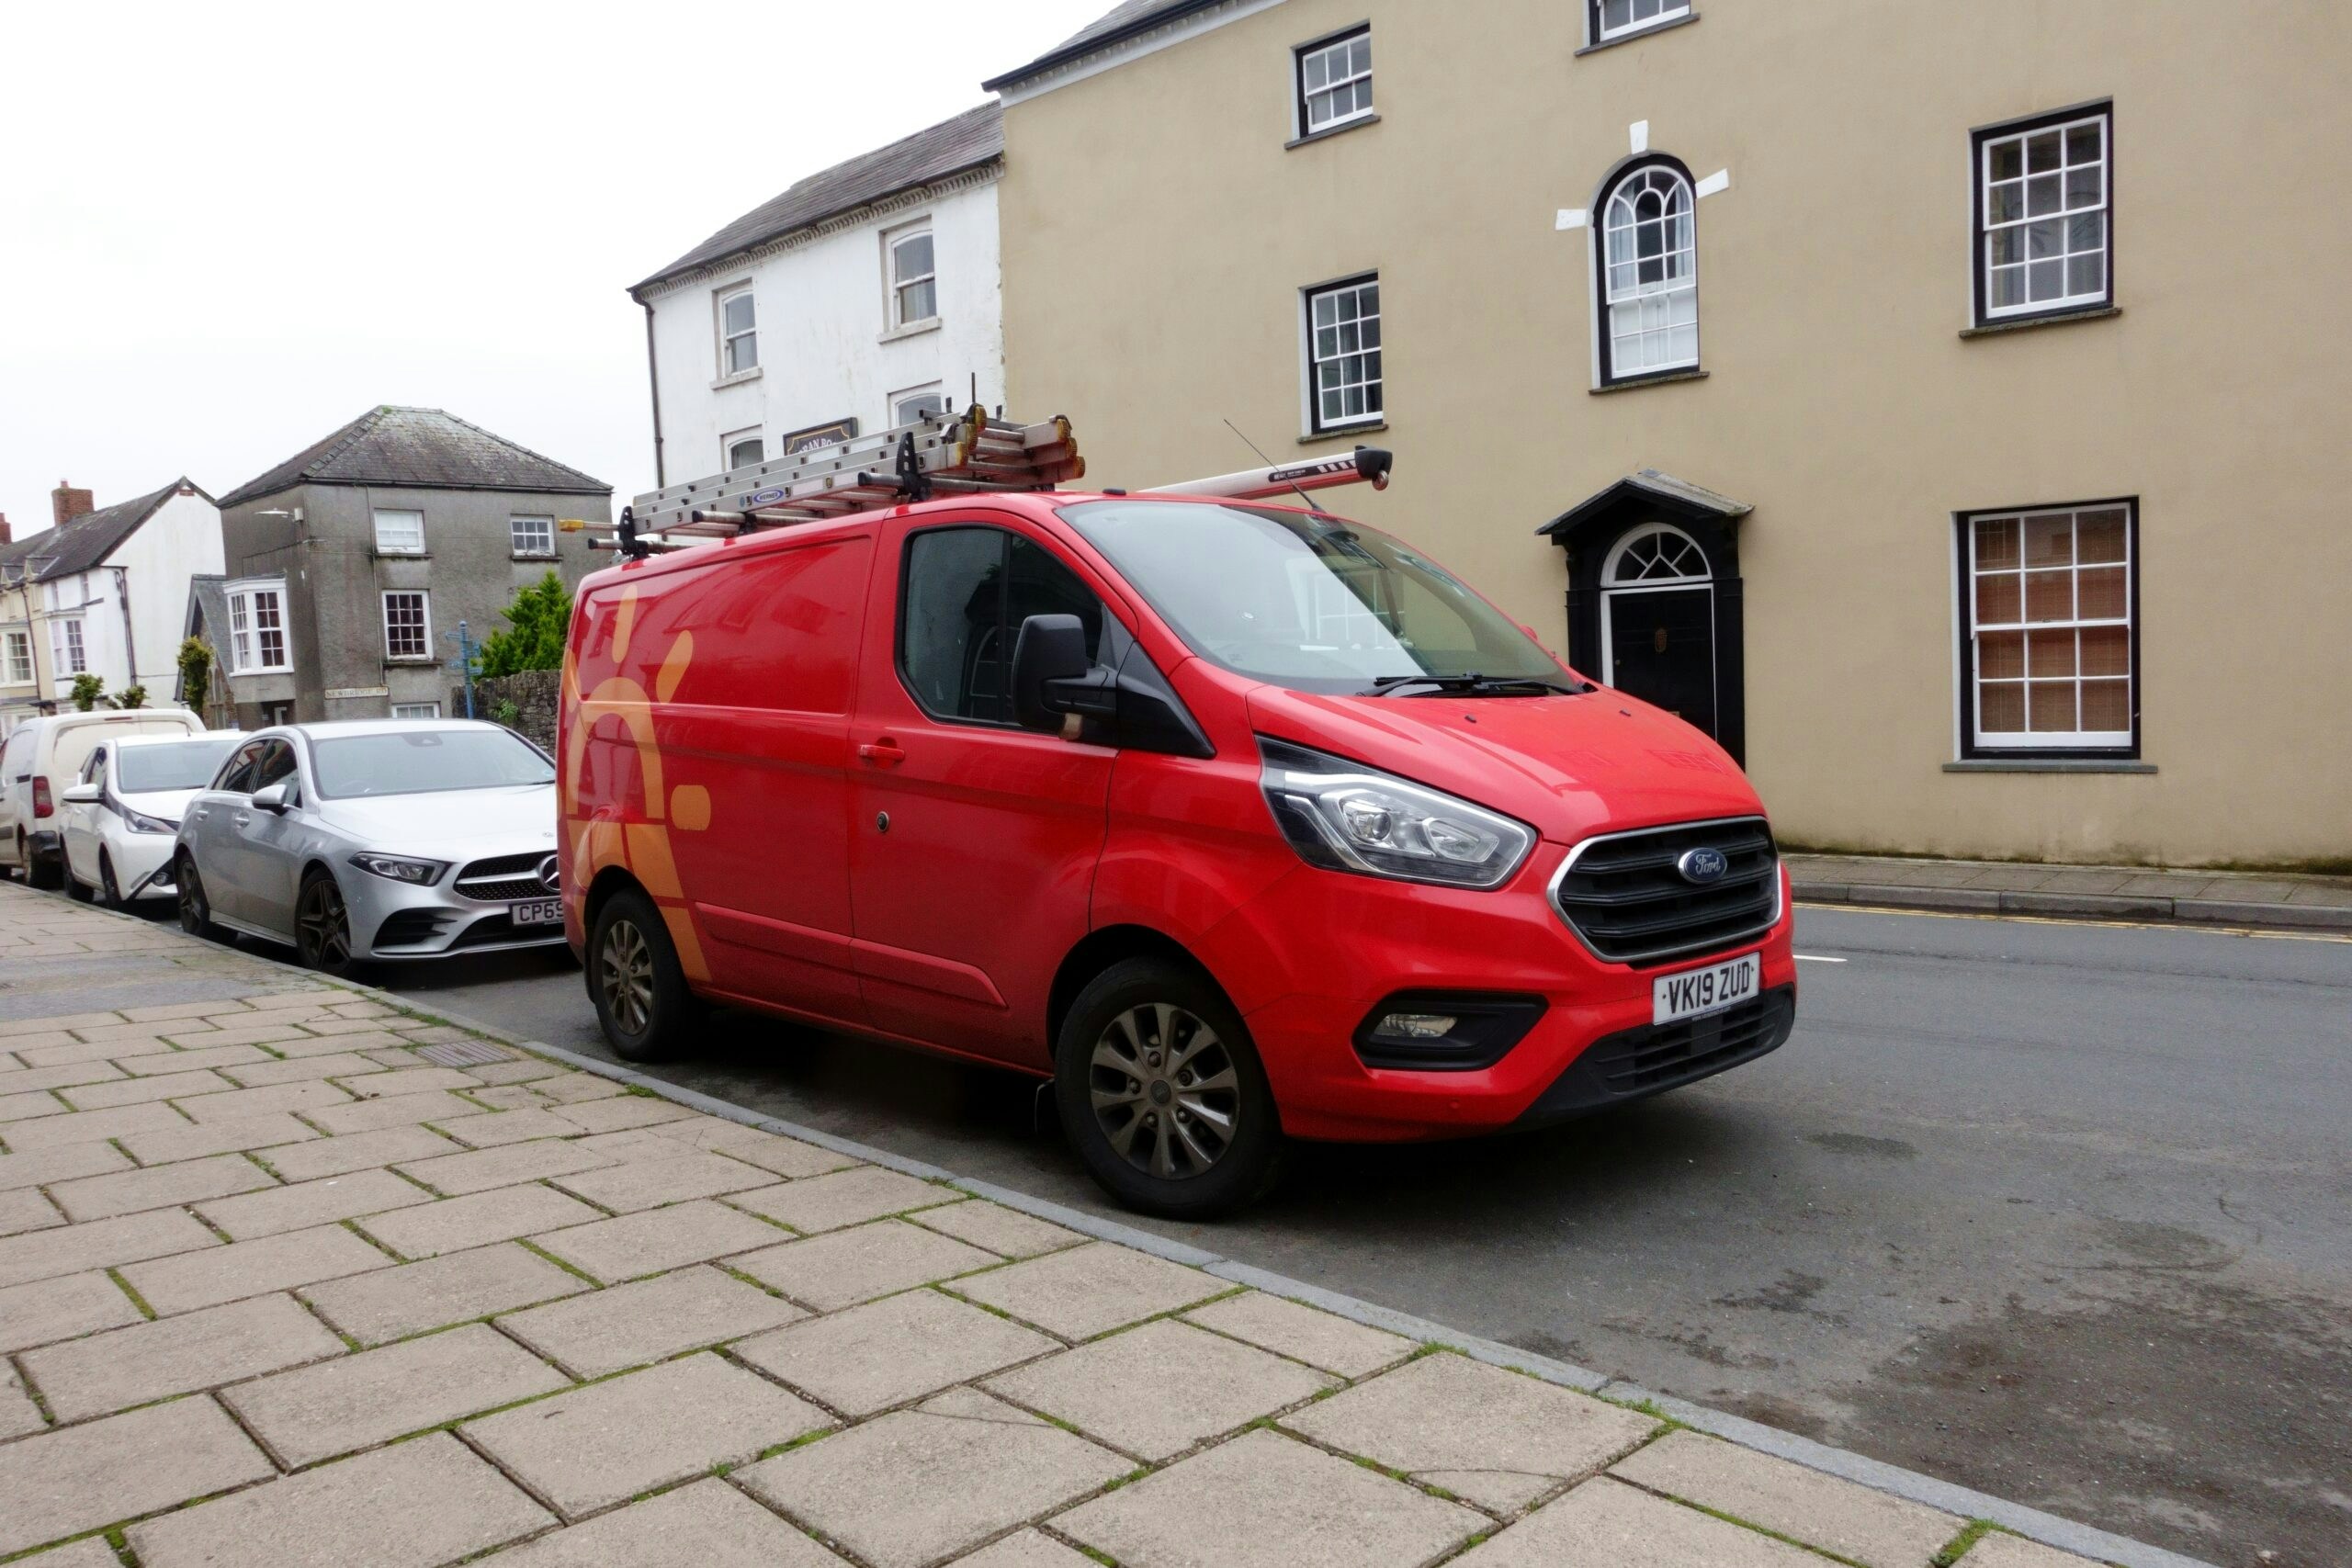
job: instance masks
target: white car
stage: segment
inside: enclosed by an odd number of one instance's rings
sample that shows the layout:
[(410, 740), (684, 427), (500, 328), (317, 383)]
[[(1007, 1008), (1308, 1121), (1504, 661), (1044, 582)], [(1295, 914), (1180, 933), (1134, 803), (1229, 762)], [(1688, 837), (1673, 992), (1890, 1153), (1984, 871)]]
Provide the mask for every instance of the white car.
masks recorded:
[(0, 869), (22, 874), (34, 887), (54, 889), (65, 882), (59, 798), (79, 775), (92, 749), (101, 740), (144, 733), (177, 737), (206, 733), (202, 718), (185, 709), (165, 707), (66, 713), (27, 719), (11, 731), (0, 751)]
[(244, 737), (232, 730), (191, 735), (106, 735), (91, 751), (75, 783), (62, 793), (61, 816), (68, 893), (79, 901), (96, 897), (117, 909), (139, 899), (175, 897), (171, 870), (176, 833), (189, 801), (212, 780), (225, 758)]

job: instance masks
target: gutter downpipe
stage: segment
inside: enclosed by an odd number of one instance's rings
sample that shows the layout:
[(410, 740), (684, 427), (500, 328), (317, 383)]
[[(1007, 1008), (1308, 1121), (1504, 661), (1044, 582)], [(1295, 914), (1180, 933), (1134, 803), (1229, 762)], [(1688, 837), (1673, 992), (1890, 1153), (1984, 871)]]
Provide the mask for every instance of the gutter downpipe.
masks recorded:
[(662, 410), (660, 399), (654, 329), (654, 310), (650, 302), (640, 298), (639, 301), (644, 310), (657, 490), (666, 488)]

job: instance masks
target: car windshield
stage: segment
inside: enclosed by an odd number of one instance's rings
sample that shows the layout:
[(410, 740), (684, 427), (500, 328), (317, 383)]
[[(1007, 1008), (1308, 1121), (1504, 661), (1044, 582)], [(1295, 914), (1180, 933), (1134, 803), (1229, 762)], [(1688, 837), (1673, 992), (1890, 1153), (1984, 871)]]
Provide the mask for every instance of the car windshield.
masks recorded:
[(114, 775), (115, 788), (122, 794), (198, 789), (207, 786), (230, 751), (244, 738), (233, 733), (191, 739), (187, 741), (120, 747), (116, 753)]
[(503, 730), (463, 728), (423, 728), (316, 739), (311, 744), (319, 793), (328, 798), (371, 797), (412, 794), (548, 784), (554, 780), (554, 766), (543, 754), (520, 739)]
[(1353, 693), (1465, 682), (1575, 690), (1571, 678), (1524, 631), (1453, 575), (1390, 535), (1335, 517), (1238, 505), (1113, 501), (1073, 504), (1058, 513), (1111, 561), (1193, 651), (1228, 669), (1277, 684), (1310, 691)]

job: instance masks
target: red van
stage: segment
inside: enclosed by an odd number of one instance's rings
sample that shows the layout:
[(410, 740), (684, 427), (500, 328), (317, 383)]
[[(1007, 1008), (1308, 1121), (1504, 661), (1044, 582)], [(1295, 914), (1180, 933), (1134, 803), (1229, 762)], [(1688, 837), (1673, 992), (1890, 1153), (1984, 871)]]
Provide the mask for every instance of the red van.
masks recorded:
[(571, 632), (561, 716), (566, 921), (604, 1030), (621, 1056), (644, 1062), (689, 1046), (702, 1003), (723, 1002), (1052, 1078), (1067, 1135), (1102, 1185), (1132, 1208), (1183, 1217), (1232, 1210), (1268, 1187), (1286, 1139), (1405, 1141), (1545, 1124), (1677, 1087), (1763, 1055), (1788, 1038), (1796, 999), (1788, 886), (1759, 800), (1731, 758), (1683, 721), (1577, 675), (1470, 587), (1400, 538), (1319, 511), (1256, 502), (1068, 491), (957, 496), (780, 529), (620, 564), (582, 584)]

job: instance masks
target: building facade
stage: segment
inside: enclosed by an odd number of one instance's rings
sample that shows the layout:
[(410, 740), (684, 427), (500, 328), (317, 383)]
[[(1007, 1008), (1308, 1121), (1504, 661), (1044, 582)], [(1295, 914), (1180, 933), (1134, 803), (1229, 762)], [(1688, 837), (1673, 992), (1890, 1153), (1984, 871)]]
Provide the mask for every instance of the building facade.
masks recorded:
[(96, 676), (108, 701), (141, 687), (150, 706), (169, 701), (175, 686), (180, 612), (192, 577), (221, 570), (222, 549), (219, 510), (209, 496), (184, 477), (152, 492), (100, 510), (90, 506), (90, 491), (62, 484), (53, 494), (53, 526), (0, 547), (0, 711), (18, 718), (71, 697), (77, 678)]
[(1002, 171), (1000, 111), (991, 103), (802, 180), (629, 289), (646, 311), (659, 484), (685, 481), (911, 421), (926, 412), (1003, 400), (996, 186)]
[(2335, 199), (2255, 198), (2279, 105), (2295, 105), (2297, 147), (2332, 167), (2352, 148), (2351, 48), (2336, 10), (2311, 0), (2250, 0), (2222, 28), (2151, 22), (2131, 0), (1917, 6), (1849, 0), (1759, 7), (1679, 0), (1495, 0), (1472, 11), (1404, 0), (1133, 0), (1060, 49), (1001, 78), (1007, 170), (1000, 188), (1011, 403), (1070, 414), (1103, 481), (1141, 486), (1250, 463), (1226, 420), (1276, 456), (1384, 445), (1398, 457), (1386, 493), (1348, 492), (1340, 508), (1406, 535), (1462, 572), (1583, 671), (1679, 712), (1742, 759), (1791, 844), (1879, 852), (2098, 862), (2292, 865), (2352, 862), (2352, 729), (2336, 711), (2352, 682), (2352, 535), (2334, 514), (2352, 474), (2338, 412), (2352, 402), (2349, 208)]
[(201, 581), (182, 596), (177, 612), (187, 630), (212, 644), (239, 727), (348, 718), (445, 716), (461, 626), (475, 645), (498, 629), (516, 590), (556, 571), (569, 588), (596, 567), (586, 531), (563, 527), (564, 522), (609, 523), (610, 486), (439, 410), (379, 406), (220, 500), (226, 563), (218, 581)]

